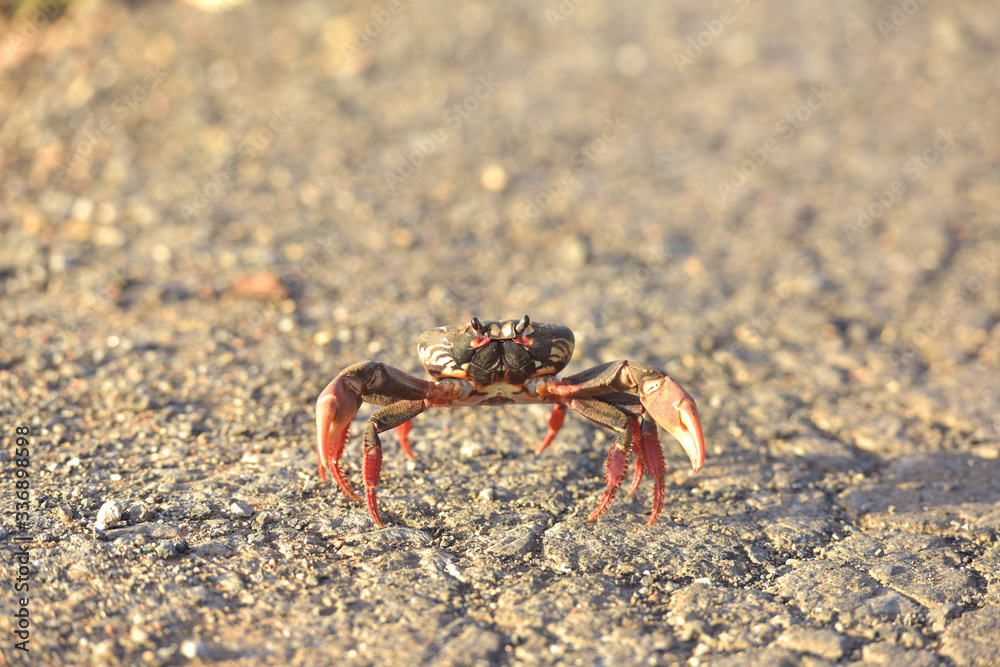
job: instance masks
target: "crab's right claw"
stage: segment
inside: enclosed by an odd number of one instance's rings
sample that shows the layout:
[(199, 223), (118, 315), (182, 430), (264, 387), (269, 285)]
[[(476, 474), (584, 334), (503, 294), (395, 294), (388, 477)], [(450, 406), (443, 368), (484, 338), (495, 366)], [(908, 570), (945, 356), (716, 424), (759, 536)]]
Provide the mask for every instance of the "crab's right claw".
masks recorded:
[(348, 435), (348, 429), (362, 402), (361, 383), (357, 379), (340, 375), (325, 388), (318, 398), (316, 411), (318, 442), (319, 472), (322, 479), (326, 479), (325, 470), (329, 470), (340, 488), (348, 497), (357, 502), (361, 501), (345, 477), (339, 463)]
[(664, 376), (643, 383), (640, 389), (640, 401), (654, 421), (677, 439), (684, 448), (688, 455), (694, 470), (698, 471), (704, 463), (705, 451), (704, 439), (698, 411), (694, 400), (680, 385), (668, 377)]

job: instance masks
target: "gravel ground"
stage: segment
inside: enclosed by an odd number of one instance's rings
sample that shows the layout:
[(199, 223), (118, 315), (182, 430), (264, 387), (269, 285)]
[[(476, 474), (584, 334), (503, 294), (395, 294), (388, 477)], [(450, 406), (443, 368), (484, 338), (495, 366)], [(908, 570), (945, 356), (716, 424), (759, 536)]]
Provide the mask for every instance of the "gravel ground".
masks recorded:
[[(999, 8), (996, 3), (655, 2), (315, 2), (226, 3), (212, 12), (180, 2), (75, 2), (63, 16), (23, 13), (0, 22), (0, 226), (2, 477), (0, 664), (435, 664), (442, 665), (631, 664), (988, 665), (1000, 644), (1000, 259)], [(420, 375), (415, 339), (430, 326), (525, 315), (574, 328), (578, 347), (569, 372), (623, 357), (661, 366), (697, 398), (708, 444), (706, 465), (694, 475), (680, 446), (667, 441), (667, 504), (657, 525), (646, 528), (653, 484), (618, 499), (598, 522), (585, 521), (601, 495), (610, 434), (572, 415), (552, 448), (535, 457), (548, 412), (538, 405), (431, 411), (415, 420), (411, 463), (388, 436), (380, 496), (386, 529), (316, 475), (313, 402), (343, 367), (373, 357)], [(344, 461), (357, 484), (359, 418)], [(28, 655), (18, 649), (19, 614), (28, 614)], [(17, 429), (28, 430), (28, 457), (18, 454)]]

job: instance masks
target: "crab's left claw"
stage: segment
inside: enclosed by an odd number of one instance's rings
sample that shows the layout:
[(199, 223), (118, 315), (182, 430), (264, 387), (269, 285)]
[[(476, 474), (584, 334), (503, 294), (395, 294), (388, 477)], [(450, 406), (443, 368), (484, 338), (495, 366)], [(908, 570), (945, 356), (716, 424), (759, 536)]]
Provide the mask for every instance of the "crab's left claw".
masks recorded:
[(344, 475), (339, 463), (348, 435), (348, 429), (359, 408), (362, 400), (361, 383), (353, 377), (345, 377), (342, 373), (330, 383), (319, 396), (316, 409), (318, 442), (319, 473), (322, 479), (326, 479), (325, 469), (329, 469), (338, 485), (348, 497), (357, 502), (359, 498)]
[(665, 375), (658, 378), (647, 380), (640, 387), (640, 401), (654, 421), (677, 439), (684, 448), (688, 455), (694, 470), (698, 471), (704, 463), (705, 447), (701, 424), (695, 401), (681, 386)]

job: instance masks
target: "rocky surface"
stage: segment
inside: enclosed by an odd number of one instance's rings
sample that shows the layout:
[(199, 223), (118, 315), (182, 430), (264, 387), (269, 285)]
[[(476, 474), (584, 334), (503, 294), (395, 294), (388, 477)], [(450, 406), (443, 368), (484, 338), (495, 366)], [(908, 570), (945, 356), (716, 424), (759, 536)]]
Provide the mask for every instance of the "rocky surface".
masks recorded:
[[(65, 14), (7, 14), (0, 24), (0, 341), (0, 412), (3, 416), (0, 651), (5, 664), (384, 664), (989, 665), (1000, 642), (1000, 373), (998, 126), (1000, 11), (995, 4), (726, 2), (411, 3), (226, 2), (212, 12), (184, 3), (73, 3)], [(414, 421), (412, 463), (388, 436), (380, 496), (386, 529), (316, 475), (313, 401), (346, 365), (373, 357), (417, 374), (416, 336), (431, 326), (523, 314), (573, 327), (578, 345), (571, 372), (622, 357), (658, 365), (687, 387), (699, 403), (709, 449), (705, 467), (693, 475), (681, 448), (664, 439), (669, 470), (664, 515), (647, 529), (653, 484), (619, 497), (600, 521), (585, 521), (602, 494), (609, 433), (571, 415), (552, 448), (535, 457), (548, 412), (535, 406), (429, 411)], [(28, 544), (30, 655), (17, 650), (19, 549)], [(29, 516), (17, 518), (18, 426), (29, 429)], [(344, 462), (357, 481), (359, 418)]]

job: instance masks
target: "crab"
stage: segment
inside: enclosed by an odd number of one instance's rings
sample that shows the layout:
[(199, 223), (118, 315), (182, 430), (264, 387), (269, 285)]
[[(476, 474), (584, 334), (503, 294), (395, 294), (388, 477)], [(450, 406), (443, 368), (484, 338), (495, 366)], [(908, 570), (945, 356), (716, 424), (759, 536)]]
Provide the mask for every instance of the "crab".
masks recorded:
[(468, 324), (440, 327), (424, 332), (418, 339), (418, 357), (434, 382), (425, 381), (378, 361), (362, 361), (343, 370), (319, 395), (316, 407), (320, 477), (325, 481), (328, 470), (343, 493), (356, 502), (361, 502), (340, 465), (350, 425), (363, 401), (383, 406), (370, 416), (364, 431), (362, 469), (365, 501), (374, 524), (383, 527), (375, 491), (381, 478), (382, 450), (379, 434), (395, 427), (401, 448), (407, 457), (414, 459), (408, 437), (414, 417), (433, 407), (484, 406), (515, 403), (541, 403), (553, 405), (546, 436), (536, 451), (539, 455), (549, 446), (563, 424), (568, 407), (592, 421), (617, 433), (605, 464), (606, 490), (588, 520), (596, 520), (610, 505), (625, 476), (630, 453), (637, 458), (629, 494), (636, 492), (644, 472), (654, 480), (653, 505), (647, 525), (652, 525), (662, 512), (665, 490), (665, 465), (657, 431), (657, 424), (681, 442), (695, 472), (703, 466), (705, 449), (701, 423), (694, 399), (663, 371), (643, 363), (625, 360), (604, 363), (561, 380), (555, 377), (571, 360), (575, 343), (573, 332), (565, 326), (534, 322), (526, 315), (519, 320), (481, 321), (474, 316)]

